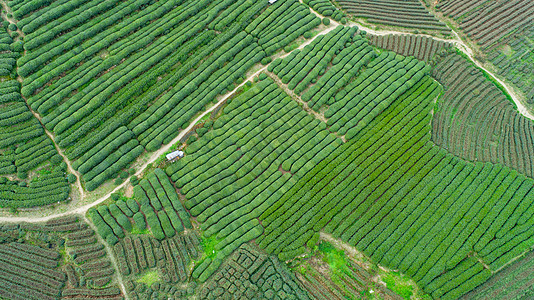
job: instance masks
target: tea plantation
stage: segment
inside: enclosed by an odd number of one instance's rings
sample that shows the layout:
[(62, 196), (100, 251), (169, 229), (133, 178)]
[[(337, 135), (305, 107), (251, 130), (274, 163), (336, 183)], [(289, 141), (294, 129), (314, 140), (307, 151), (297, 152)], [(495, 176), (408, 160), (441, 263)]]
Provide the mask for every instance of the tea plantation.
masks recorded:
[(487, 1), (293, 0), (0, 0), (0, 283), (0, 299), (527, 299), (534, 295), (534, 131), (529, 66), (531, 60), (533, 4), (527, 1), (497, 2)]

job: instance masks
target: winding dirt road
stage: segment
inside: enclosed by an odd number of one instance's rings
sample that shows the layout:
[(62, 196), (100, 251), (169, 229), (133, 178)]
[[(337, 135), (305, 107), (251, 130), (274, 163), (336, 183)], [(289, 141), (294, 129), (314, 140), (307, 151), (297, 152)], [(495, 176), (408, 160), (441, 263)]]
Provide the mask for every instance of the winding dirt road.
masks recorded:
[[(209, 108), (192, 121), (188, 127), (179, 133), (180, 134), (170, 142), (151, 154), (149, 159), (139, 167), (139, 170), (133, 175), (138, 176), (142, 175), (147, 167), (155, 161), (188, 133), (192, 130), (195, 124), (222, 104), (247, 82), (257, 76), (267, 68), (269, 64), (263, 66), (255, 72), (247, 77), (244, 81), (218, 100), (218, 102)], [(85, 215), (90, 208), (99, 204), (106, 200), (114, 193), (118, 191), (129, 183), (129, 178), (116, 187), (110, 192), (93, 202), (62, 213), (48, 215), (44, 217), (26, 216), (0, 217), (0, 222), (7, 222), (11, 223), (24, 222), (29, 222), (33, 223), (38, 222), (44, 222), (54, 218), (61, 217), (66, 215), (75, 214)], [(318, 36), (326, 34), (334, 29), (337, 26), (332, 24), (320, 32), (313, 38), (305, 41), (297, 49), (301, 49), (312, 42)], [(278, 57), (283, 58), (291, 53), (286, 53)], [(69, 168), (71, 168), (69, 162), (68, 164)]]
[[(475, 65), (485, 71), (504, 87), (518, 107), (518, 111), (526, 117), (534, 121), (534, 117), (521, 102), (517, 94), (504, 82), (498, 78), (491, 72), (485, 68), (474, 57), (473, 51), (461, 40), (457, 33), (453, 29), (456, 39), (443, 39), (425, 34), (417, 34), (391, 30), (377, 30), (367, 27), (360, 23), (351, 21), (347, 24), (342, 26), (356, 26), (360, 29), (375, 35), (405, 35), (424, 36), (432, 38), (436, 40), (453, 43), (459, 50), (466, 54)], [(240, 84), (235, 89), (221, 97), (218, 102), (209, 108), (192, 121), (189, 126), (170, 142), (151, 154), (149, 159), (141, 165), (135, 175), (138, 176), (142, 175), (147, 167), (155, 161), (188, 133), (192, 130), (196, 123), (209, 113), (221, 105), (248, 81), (259, 75), (263, 71), (267, 69), (268, 65), (265, 65), (249, 76)], [(110, 197), (111, 194), (118, 191), (129, 183), (129, 178), (116, 187), (110, 192), (93, 202), (62, 213), (48, 215), (44, 217), (26, 216), (0, 217), (0, 222), (43, 222), (54, 218), (72, 214), (79, 214), (84, 215), (88, 209), (101, 203)], [(327, 34), (341, 24), (331, 19), (330, 25), (318, 33), (311, 39), (307, 40), (295, 49), (301, 49), (315, 40), (318, 36)], [(54, 142), (56, 148), (66, 161), (70, 172), (77, 176), (77, 186), (83, 198), (84, 196), (83, 189), (80, 183), (80, 177), (79, 173), (72, 169), (71, 164)], [(312, 9), (309, 9), (317, 16), (322, 18), (324, 17)], [(290, 53), (286, 53), (278, 57), (282, 58), (286, 57)], [(48, 132), (46, 133), (54, 140), (52, 134)], [(3, 6), (6, 4), (2, 1), (0, 1)]]
[[(362, 30), (374, 35), (406, 35), (425, 36), (440, 41), (448, 42), (452, 43), (470, 59), (475, 65), (489, 74), (496, 81), (504, 87), (513, 100), (521, 114), (530, 119), (534, 120), (534, 117), (521, 102), (519, 96), (514, 92), (512, 88), (487, 69), (478, 61), (474, 57), (473, 51), (463, 42), (457, 33), (453, 30), (456, 38), (452, 39), (444, 39), (425, 34), (416, 34), (399, 31), (389, 30), (375, 30), (357, 22), (350, 22), (344, 26), (356, 26)], [(228, 99), (233, 96), (238, 89), (244, 85), (247, 81), (251, 80), (267, 69), (268, 65), (265, 65), (250, 75), (232, 91), (227, 93), (218, 100), (217, 103), (210, 107), (193, 120), (187, 128), (183, 130), (170, 142), (151, 154), (148, 160), (142, 164), (134, 175), (139, 176), (143, 174), (149, 165), (154, 162), (193, 129), (196, 123), (208, 114), (220, 106)], [(31, 216), (31, 212), (26, 216), (0, 217), (0, 222), (18, 223), (19, 222), (43, 222), (55, 218), (67, 215), (76, 214), (80, 214), (85, 221), (95, 230), (94, 225), (85, 216), (86, 212), (92, 207), (97, 205), (108, 199), (112, 193), (116, 192), (129, 184), (129, 177), (121, 184), (115, 187), (112, 191), (92, 202), (88, 204), (74, 208), (68, 211), (61, 213), (53, 214), (43, 217)], [(80, 194), (79, 202), (83, 203), (82, 199), (86, 196), (81, 184), (81, 175), (73, 169), (70, 162), (55, 142), (53, 134), (49, 132), (45, 127), (45, 132), (52, 140), (56, 149), (67, 164), (69, 172), (75, 174), (77, 178), (76, 185)], [(114, 256), (109, 246), (97, 235), (100, 242), (105, 245), (107, 251), (117, 275), (117, 279), (123, 293), (126, 297), (126, 290)], [(296, 49), (301, 49), (315, 40), (318, 36), (326, 34), (341, 24), (331, 19), (330, 25), (326, 28), (318, 33), (314, 38), (307, 40)], [(11, 12), (4, 0), (0, 0), (0, 4), (6, 12)], [(322, 238), (328, 240), (333, 240), (333, 238), (325, 233), (321, 233)], [(319, 17), (324, 17), (313, 10), (310, 10)], [(286, 53), (280, 56), (280, 58), (286, 57), (290, 53)], [(35, 112), (31, 112), (40, 120), (40, 116)], [(23, 33), (18, 29), (19, 35), (23, 36)], [(16, 21), (10, 19), (11, 24)], [(17, 79), (21, 82), (21, 77)]]
[(355, 26), (371, 34), (380, 36), (389, 35), (408, 35), (428, 37), (438, 41), (447, 42), (452, 43), (455, 47), (461, 51), (479, 68), (483, 70), (488, 74), (496, 81), (503, 86), (514, 102), (519, 112), (524, 116), (534, 121), (534, 115), (528, 111), (520, 99), (522, 98), (506, 83), (500, 79), (492, 72), (484, 67), (482, 63), (477, 60), (474, 56), (473, 50), (464, 43), (456, 32), (451, 29), (455, 36), (455, 39), (445, 39), (436, 37), (426, 34), (418, 34), (389, 30), (375, 30), (367, 27), (360, 23), (351, 21), (348, 25), (351, 26)]

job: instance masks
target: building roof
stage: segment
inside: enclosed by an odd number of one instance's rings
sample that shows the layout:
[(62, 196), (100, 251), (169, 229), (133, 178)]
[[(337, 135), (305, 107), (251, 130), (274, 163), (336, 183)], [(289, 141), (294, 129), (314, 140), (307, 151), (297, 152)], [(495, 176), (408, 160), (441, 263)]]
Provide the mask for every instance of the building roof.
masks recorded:
[(176, 158), (176, 157), (180, 157), (180, 158), (184, 156), (184, 152), (179, 150), (175, 150), (177, 151), (174, 151), (166, 155), (166, 159), (168, 160), (172, 160)]

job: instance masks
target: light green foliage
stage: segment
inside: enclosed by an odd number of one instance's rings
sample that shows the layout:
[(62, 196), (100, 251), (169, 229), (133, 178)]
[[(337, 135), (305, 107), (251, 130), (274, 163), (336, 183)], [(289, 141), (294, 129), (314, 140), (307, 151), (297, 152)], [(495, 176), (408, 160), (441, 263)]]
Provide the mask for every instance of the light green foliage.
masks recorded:
[[(206, 236), (215, 235), (218, 240), (214, 250), (220, 251), (212, 258), (209, 266), (201, 264), (196, 274), (202, 280), (206, 279), (218, 266), (223, 259), (242, 244), (260, 236), (264, 230), (256, 218), (288, 189), (294, 184), (296, 178), (303, 176), (312, 167), (340, 145), (341, 141), (326, 133), (324, 124), (302, 111), (300, 107), (276, 86), (272, 79), (266, 78), (236, 98), (224, 108), (224, 114), (215, 121), (212, 130), (208, 132), (200, 139), (187, 147), (185, 157), (170, 165), (166, 170), (186, 198), (185, 205), (201, 224)], [(290, 173), (279, 172), (279, 166), (285, 166)], [(219, 175), (215, 177), (208, 175), (213, 172)]]

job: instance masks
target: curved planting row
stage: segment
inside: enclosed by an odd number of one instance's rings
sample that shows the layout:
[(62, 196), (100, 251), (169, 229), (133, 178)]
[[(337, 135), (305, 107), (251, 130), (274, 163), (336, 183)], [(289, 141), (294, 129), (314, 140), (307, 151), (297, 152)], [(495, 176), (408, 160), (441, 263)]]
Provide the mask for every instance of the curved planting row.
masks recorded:
[(43, 116), (42, 123), (56, 136), (56, 141), (81, 174), (87, 190), (92, 191), (108, 180), (114, 178), (146, 150), (153, 151), (175, 138), (194, 116), (222, 94), (234, 89), (252, 66), (321, 23), (319, 19), (297, 0), (285, 1), (269, 6), (267, 2), (220, 0), (156, 0), (105, 0), (47, 1), (33, 0), (40, 3), (30, 14), (22, 13), (15, 15), (25, 35), (24, 42), (25, 55), (17, 60), (18, 74), (23, 77), (22, 92), (31, 108)]
[[(484, 282), (498, 269), (531, 247), (532, 232), (526, 232), (532, 220), (532, 197), (534, 181), (503, 165), (487, 163), (467, 163), (430, 143), (430, 112), (441, 89), (436, 82), (427, 77), (395, 101), (352, 140), (340, 147), (303, 177), (260, 217), (265, 228), (265, 235), (256, 240), (261, 247), (285, 260), (305, 252), (306, 245), (313, 245), (317, 240), (319, 231), (324, 230), (346, 241), (371, 257), (375, 262), (399, 270), (413, 278), (424, 290), (435, 298), (455, 299)], [(474, 251), (479, 259), (473, 257)]]
[(271, 55), (277, 50), (286, 46), (298, 37), (321, 24), (321, 19), (311, 12), (307, 7), (303, 5), (297, 0), (289, 0), (285, 1), (279, 1), (268, 7), (256, 18), (245, 27), (246, 32), (258, 39), (258, 43), (264, 50), (267, 55)]
[(148, 271), (155, 270), (159, 270), (163, 275), (161, 279), (162, 282), (171, 283), (183, 282), (189, 279), (189, 265), (191, 261), (197, 259), (200, 249), (198, 249), (199, 241), (194, 232), (184, 235), (176, 236), (172, 238), (159, 241), (149, 236), (127, 236), (118, 243), (114, 245), (114, 251), (118, 261), (119, 269), (123, 276), (133, 275), (132, 280), (135, 281), (135, 277)]
[[(49, 138), (45, 133), (41, 123), (32, 115), (20, 93), (20, 85), (17, 81), (8, 79), (0, 83), (0, 171), (0, 175), (16, 175), (17, 179), (1, 177), (0, 182), (0, 207), (22, 208), (45, 205), (64, 201), (68, 198), (70, 190), (66, 177), (66, 166)], [(15, 59), (21, 55), (13, 50), (13, 40), (6, 34), (0, 34), (0, 45), (3, 49), (0, 59), (0, 72), (4, 72), (3, 76), (9, 75), (14, 79)]]
[(447, 0), (440, 3), (437, 7), (445, 14), (458, 21), (461, 29), (471, 38), (482, 46), (484, 50), (494, 47), (498, 43), (500, 39), (519, 29), (520, 31), (526, 25), (531, 25), (534, 15), (534, 3), (528, 0), (500, 2), (490, 1), (480, 1), (476, 2), (468, 0)]
[(317, 82), (302, 94), (302, 100), (307, 101), (309, 106), (316, 111), (319, 111), (326, 103), (330, 103), (332, 98), (342, 89), (358, 74), (361, 69), (377, 56), (376, 52), (369, 45), (367, 40), (360, 35), (356, 35), (353, 39), (354, 41), (350, 46), (345, 48), (336, 55), (332, 62), (332, 67), (322, 76), (317, 80)]
[(346, 14), (343, 12), (339, 10), (333, 5), (331, 1), (327, 0), (305, 0), (302, 2), (308, 5), (312, 8), (312, 9), (316, 11), (320, 14), (326, 16), (328, 16), (335, 20), (344, 24), (346, 23)]
[(534, 124), (529, 120), (518, 113), (513, 104), (505, 97), (504, 93), (485, 77), (481, 72), (476, 70), (467, 60), (456, 54), (448, 54), (435, 66), (434, 75), (444, 86), (446, 90), (437, 108), (434, 112), (433, 129), (433, 141), (456, 155), (472, 161), (486, 161), (503, 164), (516, 170), (528, 176), (533, 177), (534, 173), (532, 157), (534, 157), (534, 146), (531, 142), (534, 138)]
[(476, 289), (465, 295), (462, 299), (482, 299), (490, 297), (498, 298), (516, 298), (523, 297), (527, 298), (533, 296), (533, 287), (532, 282), (534, 266), (533, 267), (534, 259), (533, 261), (534, 252), (530, 252), (524, 257), (518, 260), (501, 271), (495, 276)]
[(262, 298), (271, 299), (282, 298), (307, 300), (311, 298), (307, 292), (298, 284), (295, 277), (284, 264), (279, 261), (274, 257), (268, 257), (249, 244), (243, 244), (228, 258), (211, 279), (206, 282), (199, 291), (199, 299), (223, 299), (227, 298), (232, 299), (244, 298), (249, 299)]
[(534, 77), (531, 70), (534, 66), (534, 57), (532, 53), (534, 46), (532, 42), (534, 35), (534, 2), (526, 0), (501, 2), (487, 1), (447, 0), (437, 6), (444, 14), (458, 22), (460, 27), (467, 36), (480, 45), (484, 56), (494, 67), (497, 73), (522, 92), (523, 96), (531, 106), (534, 101)]
[[(369, 46), (367, 40), (359, 34), (355, 35), (356, 27), (348, 28), (340, 26), (334, 30), (323, 36), (318, 37), (301, 51), (295, 51), (283, 59), (277, 59), (270, 64), (268, 70), (280, 77), (282, 82), (297, 93), (303, 93), (302, 100), (307, 101), (309, 106), (316, 111), (320, 111), (325, 107), (324, 113), (330, 131), (339, 133), (349, 139), (353, 137), (396, 99), (420, 80), (426, 74), (430, 72), (430, 67), (415, 59), (397, 55), (392, 52), (384, 52), (377, 56), (376, 52)], [(366, 67), (364, 71), (360, 72), (361, 67)], [(315, 84), (308, 88), (310, 82)], [(332, 67), (328, 68), (331, 62)]]
[(85, 224), (74, 215), (51, 220), (40, 224), (13, 224), (0, 226), (0, 235), (4, 237), (6, 233), (12, 230), (17, 232), (16, 242), (3, 239), (0, 248), (0, 262), (2, 273), (0, 280), (2, 287), (0, 294), (5, 299), (56, 299), (78, 295), (97, 296), (120, 297), (121, 292), (113, 282), (114, 269), (102, 244), (98, 243), (94, 231)]
[(0, 76), (11, 76), (13, 79), (15, 76), (15, 72), (16, 60), (22, 55), (18, 52), (12, 51), (18, 47), (17, 45), (20, 41), (14, 43), (13, 39), (9, 34), (4, 26), (0, 24)]
[(396, 55), (392, 52), (384, 52), (367, 65), (367, 69), (362, 72), (350, 83), (328, 100), (329, 107), (325, 112), (325, 117), (329, 119), (327, 123), (331, 131), (344, 135), (349, 139), (353, 137), (373, 119), (378, 115), (394, 101), (411, 87), (422, 79), (425, 74), (429, 72), (430, 68), (423, 63), (414, 59)]
[(413, 56), (418, 59), (428, 63), (433, 59), (436, 54), (444, 50), (452, 47), (451, 43), (436, 40), (430, 37), (423, 36), (403, 35), (373, 35), (367, 34), (370, 43), (375, 46), (392, 51), (405, 56)]
[(186, 228), (191, 228), (191, 223), (188, 214), (183, 207), (179, 199), (175, 189), (164, 172), (160, 169), (156, 169), (155, 171), (147, 175), (147, 179), (143, 179), (134, 188), (134, 194), (135, 198), (130, 198), (125, 201), (121, 199), (112, 204), (99, 206), (90, 210), (90, 214), (93, 221), (97, 227), (100, 235), (110, 244), (115, 244), (121, 239), (125, 237), (125, 232), (130, 232), (134, 229), (140, 231), (144, 231), (148, 228), (156, 239), (161, 240), (167, 237), (173, 237), (176, 233), (180, 233)]
[(487, 58), (494, 65), (497, 70), (498, 74), (505, 78), (509, 82), (515, 85), (523, 92), (528, 103), (532, 105), (534, 102), (534, 76), (531, 71), (534, 67), (534, 56), (532, 53), (534, 46), (531, 41), (534, 39), (534, 23), (530, 26), (525, 26), (520, 34), (508, 36), (499, 43), (504, 46), (492, 49), (488, 54)]
[(282, 83), (287, 84), (289, 89), (295, 90), (295, 93), (299, 94), (308, 87), (309, 84), (316, 82), (317, 77), (325, 73), (329, 63), (337, 52), (344, 48), (346, 43), (355, 40), (354, 35), (357, 31), (357, 27), (345, 27), (340, 25), (326, 35), (322, 35), (314, 39), (312, 43), (304, 47), (301, 52), (299, 49), (294, 51), (284, 59), (279, 58), (269, 65), (268, 70), (281, 78)]
[(271, 79), (265, 79), (233, 100), (224, 109), (224, 114), (214, 122), (213, 129), (186, 148), (186, 156), (168, 167), (166, 171), (186, 198), (185, 205), (201, 224), (205, 236), (214, 236), (217, 242), (215, 246), (216, 255), (203, 261), (193, 275), (204, 281), (213, 273), (225, 258), (242, 244), (259, 236), (264, 231), (256, 218), (277, 199), (282, 191), (289, 188), (295, 181), (340, 145), (340, 141), (325, 131), (325, 125), (307, 114), (282, 92)]
[(351, 15), (357, 18), (362, 18), (369, 22), (388, 26), (403, 27), (411, 29), (434, 31), (444, 35), (450, 35), (451, 31), (448, 27), (429, 12), (426, 9), (421, 2), (415, 0), (403, 1), (379, 0), (341, 0), (337, 2)]
[(57, 299), (60, 295), (66, 279), (65, 274), (55, 270), (59, 263), (59, 253), (37, 247), (25, 244), (12, 243), (0, 245), (0, 267), (2, 271), (0, 275), (0, 281), (2, 297), (12, 299), (24, 297), (34, 299)]

